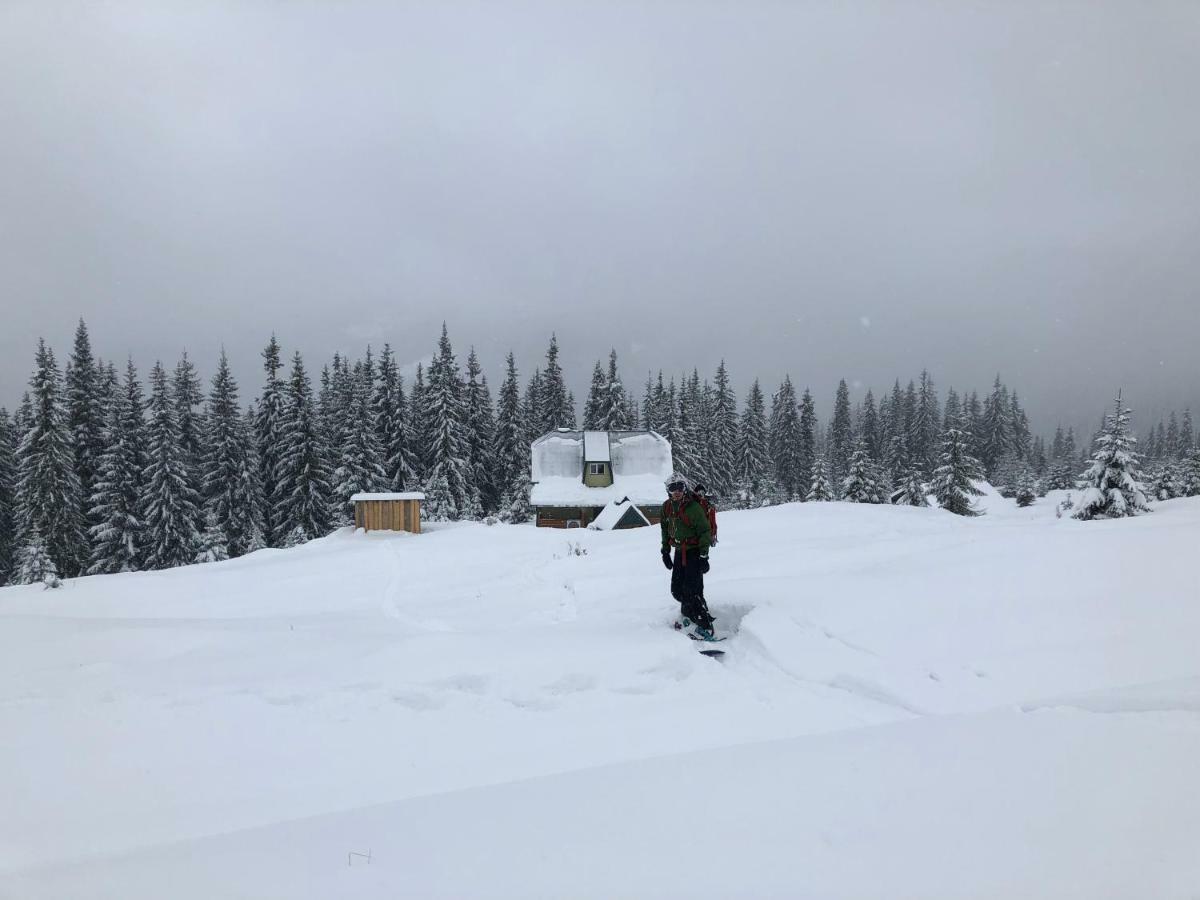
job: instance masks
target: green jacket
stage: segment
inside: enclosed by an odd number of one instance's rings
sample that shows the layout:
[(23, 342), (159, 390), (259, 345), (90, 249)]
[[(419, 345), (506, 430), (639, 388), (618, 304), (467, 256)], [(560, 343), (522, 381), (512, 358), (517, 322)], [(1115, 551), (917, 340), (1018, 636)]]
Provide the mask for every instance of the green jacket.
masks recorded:
[(708, 516), (693, 496), (686, 495), (678, 504), (669, 499), (663, 504), (661, 521), (662, 541), (662, 548), (665, 552), (672, 546), (681, 546), (689, 548), (697, 548), (701, 555), (707, 554), (711, 544), (711, 529)]

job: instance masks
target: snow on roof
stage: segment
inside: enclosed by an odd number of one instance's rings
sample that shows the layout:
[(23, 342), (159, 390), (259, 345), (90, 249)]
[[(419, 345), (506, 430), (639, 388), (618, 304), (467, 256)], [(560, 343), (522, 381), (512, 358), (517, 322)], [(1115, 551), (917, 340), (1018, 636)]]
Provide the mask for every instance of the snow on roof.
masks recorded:
[(377, 493), (365, 492), (355, 494), (350, 498), (351, 502), (368, 501), (413, 500), (423, 501), (426, 494), (419, 492), (387, 493)]
[(584, 449), (584, 462), (610, 462), (610, 447), (608, 431), (587, 431), (583, 433)]
[(533, 443), (531, 479), (534, 483), (530, 501), (533, 505), (600, 506), (627, 497), (638, 505), (661, 503), (666, 498), (665, 485), (673, 468), (670, 443), (656, 432), (638, 431), (597, 432), (607, 436), (614, 483), (606, 487), (588, 487), (583, 482), (584, 445), (586, 432), (557, 431), (545, 435)]
[(588, 527), (594, 530), (610, 530), (614, 528), (629, 509), (633, 509), (635, 514), (640, 518), (645, 525), (650, 525), (649, 521), (636, 505), (632, 504), (627, 497), (619, 501), (611, 501)]
[(530, 496), (530, 503), (535, 506), (597, 507), (627, 497), (638, 505), (658, 506), (668, 498), (662, 480), (654, 476), (631, 476), (615, 479), (613, 485), (602, 487), (589, 487), (579, 478), (550, 478), (533, 485)]

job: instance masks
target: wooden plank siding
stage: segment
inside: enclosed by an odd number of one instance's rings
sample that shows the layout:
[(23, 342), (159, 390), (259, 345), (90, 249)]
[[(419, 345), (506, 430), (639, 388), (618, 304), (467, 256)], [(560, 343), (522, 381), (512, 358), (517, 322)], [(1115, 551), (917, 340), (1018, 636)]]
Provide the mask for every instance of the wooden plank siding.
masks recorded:
[(379, 530), (405, 531), (417, 534), (421, 533), (420, 516), (420, 500), (370, 500), (355, 502), (355, 527), (366, 531)]

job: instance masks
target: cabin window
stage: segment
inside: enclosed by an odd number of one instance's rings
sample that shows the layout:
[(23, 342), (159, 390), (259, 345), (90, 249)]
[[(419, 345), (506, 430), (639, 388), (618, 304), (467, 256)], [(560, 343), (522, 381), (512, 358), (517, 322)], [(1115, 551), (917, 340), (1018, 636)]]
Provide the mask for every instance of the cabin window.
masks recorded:
[(605, 474), (605, 463), (589, 463), (589, 475), (601, 475)]

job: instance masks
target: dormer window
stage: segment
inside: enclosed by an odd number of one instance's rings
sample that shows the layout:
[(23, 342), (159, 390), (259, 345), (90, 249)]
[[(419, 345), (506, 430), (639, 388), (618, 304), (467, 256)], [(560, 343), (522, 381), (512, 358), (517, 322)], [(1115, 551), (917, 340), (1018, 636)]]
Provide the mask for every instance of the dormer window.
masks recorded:
[(588, 474), (593, 476), (606, 474), (606, 463), (588, 463)]

